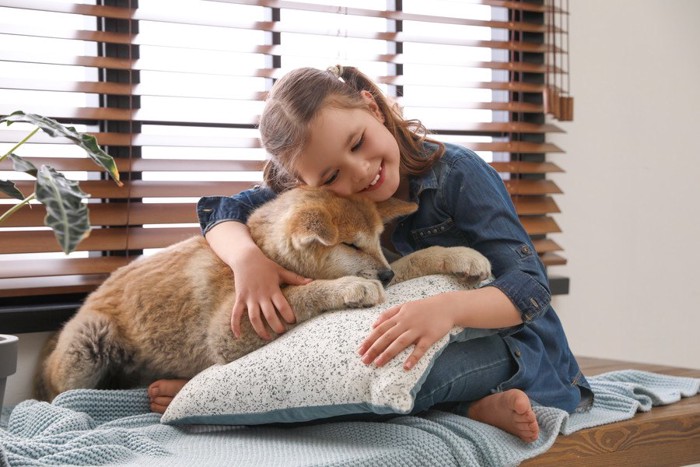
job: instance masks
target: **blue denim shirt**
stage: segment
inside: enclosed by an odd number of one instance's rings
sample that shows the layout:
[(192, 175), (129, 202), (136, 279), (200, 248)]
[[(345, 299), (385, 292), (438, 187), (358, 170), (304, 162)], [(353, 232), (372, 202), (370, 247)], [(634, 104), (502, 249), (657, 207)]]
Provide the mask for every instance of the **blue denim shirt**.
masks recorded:
[[(545, 269), (517, 215), (510, 196), (497, 172), (471, 150), (447, 143), (445, 153), (426, 174), (410, 177), (410, 198), (420, 206), (415, 213), (399, 220), (392, 237), (393, 247), (402, 255), (431, 246), (467, 246), (478, 250), (490, 260), (495, 280), (487, 285), (500, 289), (521, 312), (523, 325), (500, 330), (518, 369), (511, 379), (502, 383), (497, 390), (502, 391), (513, 388), (522, 389), (536, 403), (573, 412), (586, 395), (585, 402), (590, 402), (590, 389), (569, 347), (561, 324), (550, 303), (551, 296)], [(253, 209), (274, 197), (275, 193), (265, 188), (254, 188), (230, 197), (204, 197), (198, 204), (198, 213), (203, 233), (220, 222), (234, 220), (244, 222)]]

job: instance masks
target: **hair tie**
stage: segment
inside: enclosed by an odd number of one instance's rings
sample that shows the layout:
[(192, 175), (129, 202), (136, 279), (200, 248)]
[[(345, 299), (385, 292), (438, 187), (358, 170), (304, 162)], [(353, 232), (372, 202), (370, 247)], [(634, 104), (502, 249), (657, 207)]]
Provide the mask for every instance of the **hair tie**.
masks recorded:
[(342, 78), (343, 70), (344, 72), (342, 65), (334, 65), (327, 68), (327, 71), (333, 74), (339, 80), (344, 82), (344, 79)]

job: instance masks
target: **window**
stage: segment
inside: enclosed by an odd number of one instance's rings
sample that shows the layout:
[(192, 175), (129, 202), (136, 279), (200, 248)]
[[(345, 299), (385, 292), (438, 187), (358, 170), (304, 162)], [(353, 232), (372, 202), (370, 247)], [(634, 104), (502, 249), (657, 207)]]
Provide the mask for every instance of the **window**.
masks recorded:
[[(560, 191), (545, 175), (560, 169), (546, 157), (562, 150), (546, 142), (546, 134), (560, 129), (546, 122), (542, 97), (547, 73), (554, 71), (544, 63), (550, 29), (545, 20), (547, 6), (544, 1), (452, 0), (311, 0), (290, 2), (278, 0), (31, 0), (0, 0), (0, 115), (17, 110), (45, 115), (92, 133), (118, 163), (124, 186), (119, 188), (69, 144), (39, 134), (18, 153), (38, 163), (48, 163), (82, 181), (81, 188), (90, 194), (91, 234), (72, 255), (64, 256), (43, 224), (43, 206), (20, 210), (0, 226), (0, 297), (5, 307), (25, 307), (30, 303), (69, 309), (114, 269), (139, 256), (199, 233), (194, 206), (199, 196), (234, 193), (260, 182), (264, 154), (257, 139), (256, 123), (267, 91), (276, 79), (297, 66), (325, 67), (338, 63), (356, 66), (375, 79), (402, 106), (407, 117), (421, 119), (437, 138), (470, 146), (502, 173), (523, 222), (546, 266), (564, 264), (560, 246), (549, 237), (560, 230), (551, 215), (559, 211), (552, 195)], [(29, 131), (19, 125), (0, 128), (0, 147), (2, 155)], [(0, 178), (16, 180), (25, 194), (32, 192), (31, 180), (16, 175), (6, 160), (0, 164)], [(0, 211), (13, 201), (0, 197)]]

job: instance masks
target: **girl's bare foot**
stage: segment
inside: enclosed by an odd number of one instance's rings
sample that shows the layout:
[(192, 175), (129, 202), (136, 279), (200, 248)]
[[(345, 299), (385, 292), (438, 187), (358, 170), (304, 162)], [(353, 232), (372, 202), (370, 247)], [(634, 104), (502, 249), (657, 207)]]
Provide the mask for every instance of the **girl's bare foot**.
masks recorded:
[(164, 379), (153, 382), (148, 388), (148, 394), (150, 401), (150, 409), (154, 412), (163, 414), (177, 393), (184, 387), (184, 385), (189, 381), (184, 379)]
[(537, 420), (528, 397), (522, 390), (512, 389), (507, 391), (493, 394), (471, 404), (467, 414), (469, 418), (497, 427), (527, 442), (533, 442), (538, 439), (539, 429)]

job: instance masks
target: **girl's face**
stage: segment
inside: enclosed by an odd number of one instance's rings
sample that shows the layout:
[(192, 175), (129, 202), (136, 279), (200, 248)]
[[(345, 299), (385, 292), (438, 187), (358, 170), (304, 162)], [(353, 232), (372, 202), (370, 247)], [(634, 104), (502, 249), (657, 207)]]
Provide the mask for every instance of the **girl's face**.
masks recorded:
[(328, 106), (322, 109), (310, 124), (308, 141), (301, 154), (296, 166), (296, 171), (301, 181), (307, 185), (324, 187), (341, 196), (357, 194), (376, 202), (385, 200), (393, 196), (399, 187), (400, 177), (399, 169), (400, 153), (396, 139), (383, 124), (384, 117), (369, 93), (362, 93), (369, 105), (369, 109), (345, 109)]

